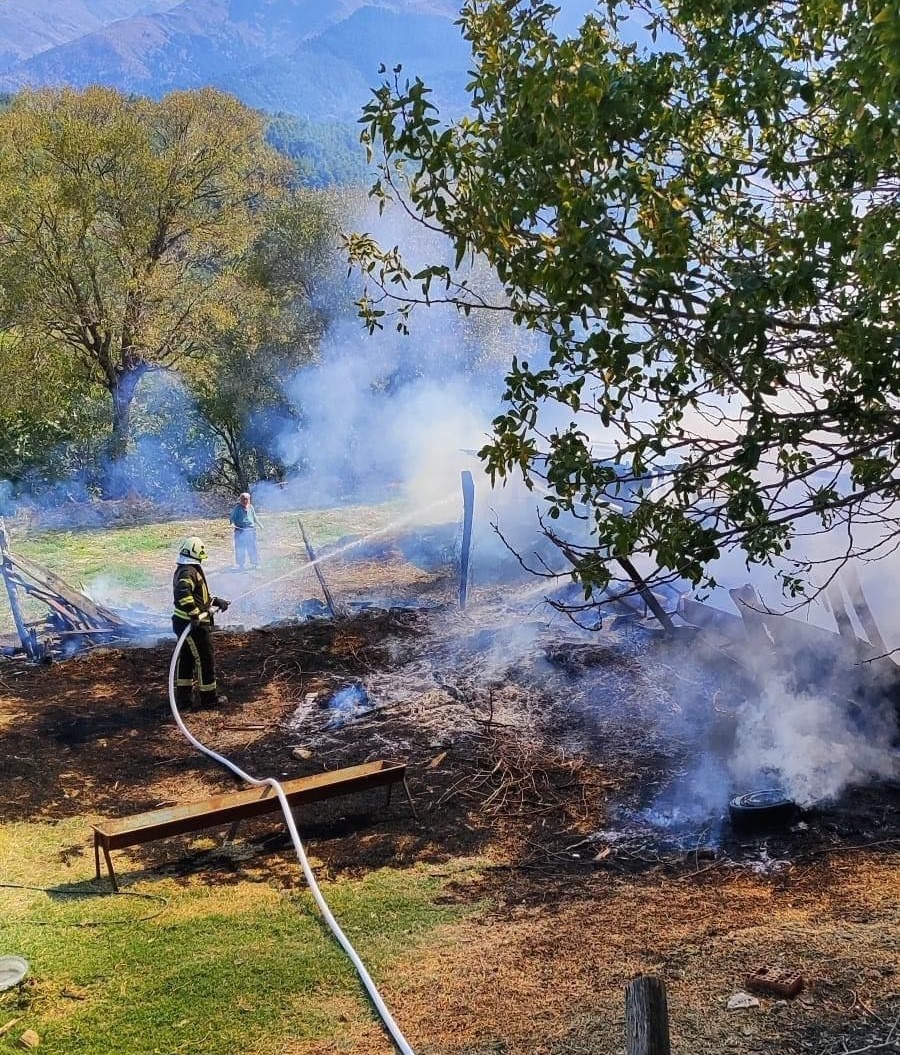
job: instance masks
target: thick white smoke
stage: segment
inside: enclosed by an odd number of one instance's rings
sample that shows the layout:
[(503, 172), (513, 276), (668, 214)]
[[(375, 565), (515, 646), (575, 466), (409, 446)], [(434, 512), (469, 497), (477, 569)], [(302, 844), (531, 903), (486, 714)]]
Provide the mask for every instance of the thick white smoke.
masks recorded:
[(898, 755), (891, 747), (891, 728), (886, 711), (866, 713), (855, 708), (850, 702), (815, 693), (805, 694), (793, 691), (783, 680), (773, 677), (766, 683), (759, 702), (747, 707), (740, 717), (734, 751), (728, 761), (729, 770), (737, 787), (750, 790), (771, 785), (783, 787), (799, 804), (804, 806), (834, 799), (847, 787), (896, 776), (900, 770)]

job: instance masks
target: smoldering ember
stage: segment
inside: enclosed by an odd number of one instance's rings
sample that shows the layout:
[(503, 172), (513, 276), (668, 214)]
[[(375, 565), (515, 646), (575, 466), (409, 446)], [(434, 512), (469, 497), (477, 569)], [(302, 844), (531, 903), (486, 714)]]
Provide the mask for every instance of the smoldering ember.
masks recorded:
[[(423, 509), (352, 507), (327, 513), (260, 509), (266, 558), (258, 571), (233, 569), (224, 527), (207, 530), (211, 588), (233, 599), (215, 635), (217, 675), (228, 704), (181, 714), (194, 735), (253, 774), (281, 778), (315, 870), (341, 906), (357, 949), (373, 957), (373, 934), (353, 920), (370, 881), (413, 871), (442, 910), (378, 963), (379, 985), (411, 1044), (433, 1051), (618, 1051), (623, 1043), (622, 987), (638, 974), (665, 983), (673, 1043), (714, 1051), (831, 1051), (830, 1045), (891, 1045), (896, 1017), (897, 674), (886, 640), (872, 644), (880, 614), (866, 604), (865, 578), (847, 570), (815, 622), (773, 612), (748, 582), (701, 601), (686, 590), (649, 588), (638, 571), (574, 615), (554, 607), (581, 595), (565, 574), (537, 580), (523, 568), (523, 553), (552, 559), (545, 535), (527, 533), (533, 498), (491, 493), (484, 479), (466, 469)], [(16, 518), (5, 527), (3, 575), (23, 637), (8, 639), (3, 666), (5, 878), (70, 891), (59, 908), (41, 899), (38, 911), (56, 926), (97, 917), (111, 880), (120, 892), (170, 900), (204, 893), (239, 921), (259, 884), (288, 899), (298, 887), (289, 840), (257, 792), (241, 792), (223, 768), (195, 753), (172, 721), (167, 699), (166, 575), (134, 591), (68, 584), (29, 555), (47, 532)], [(382, 1051), (390, 1047), (348, 978), (341, 1024), (283, 1050), (337, 1050)], [(24, 930), (12, 929), (11, 953), (26, 954), (33, 975), (7, 1007), (10, 1020), (63, 1000)], [(110, 976), (71, 966), (80, 1002), (104, 1009)], [(147, 923), (141, 903), (109, 912), (161, 936), (176, 923), (164, 911)], [(147, 514), (141, 502), (109, 506), (118, 525)], [(71, 538), (102, 541), (143, 527), (91, 528)], [(242, 982), (202, 1001), (242, 1007)], [(243, 964), (265, 974), (269, 951), (258, 946)], [(42, 835), (31, 847), (17, 842), (35, 824)], [(68, 1045), (83, 1026), (55, 1029)], [(170, 982), (182, 974), (167, 960), (161, 968)], [(397, 903), (378, 924), (390, 933)]]

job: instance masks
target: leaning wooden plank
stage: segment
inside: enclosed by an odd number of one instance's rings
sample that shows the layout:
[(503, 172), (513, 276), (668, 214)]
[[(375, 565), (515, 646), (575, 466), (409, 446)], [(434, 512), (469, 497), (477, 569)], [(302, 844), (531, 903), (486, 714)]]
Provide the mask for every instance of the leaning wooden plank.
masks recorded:
[(104, 635), (114, 637), (118, 635), (118, 631), (114, 628), (92, 627), (85, 627), (66, 630), (60, 630), (54, 631), (58, 637), (70, 636)]
[(873, 613), (866, 598), (858, 571), (853, 561), (848, 561), (842, 570), (842, 576), (847, 593), (871, 645), (882, 656), (887, 655), (889, 651)]
[(95, 622), (110, 624), (124, 628), (128, 625), (118, 614), (102, 605), (98, 604), (79, 592), (53, 573), (16, 554), (9, 553), (7, 558), (12, 564), (40, 585), (47, 586), (69, 604)]
[(825, 590), (825, 595), (837, 625), (839, 634), (844, 637), (854, 641), (858, 640), (843, 596), (837, 581), (832, 581)]
[(58, 594), (51, 591), (49, 587), (38, 586), (23, 576), (16, 576), (16, 582), (29, 596), (45, 604), (52, 604), (58, 609), (66, 610), (73, 618), (77, 616), (78, 610), (74, 608)]
[(328, 608), (332, 618), (336, 618), (340, 613), (328, 586), (317, 560), (316, 554), (306, 533), (302, 520), (298, 518), (298, 522), (301, 534), (307, 553), (310, 564), (318, 580), (324, 596), (326, 604)]
[[(60, 619), (68, 626), (74, 629), (94, 629), (93, 624), (85, 621), (85, 617), (62, 601), (58, 596), (25, 583), (22, 587), (29, 595), (48, 607)], [(108, 626), (96, 629), (110, 629)]]
[(43, 580), (38, 581), (28, 572), (18, 568), (18, 577), (21, 584), (21, 588), (37, 601), (46, 605), (59, 615), (63, 616), (73, 625), (82, 625), (87, 627), (102, 626), (110, 626), (110, 621), (101, 616), (86, 612), (68, 597), (61, 594)]

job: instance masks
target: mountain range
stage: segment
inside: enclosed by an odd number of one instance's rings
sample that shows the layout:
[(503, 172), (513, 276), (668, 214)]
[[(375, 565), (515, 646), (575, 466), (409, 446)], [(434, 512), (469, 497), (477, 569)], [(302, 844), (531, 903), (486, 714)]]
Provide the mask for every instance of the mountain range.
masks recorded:
[(143, 0), (8, 0), (0, 5), (0, 89), (12, 92), (24, 87), (103, 84), (125, 91), (158, 96), (168, 91), (210, 84), (232, 92), (252, 106), (323, 120), (353, 121), (381, 77), (377, 67), (402, 64), (404, 76), (421, 76), (434, 90), (437, 104), (454, 111), (463, 106), (470, 52), (455, 23), (459, 11), (452, 0)]
[(5, 71), (36, 54), (77, 39), (102, 28), (115, 21), (141, 14), (150, 14), (167, 10), (176, 6), (181, 0), (62, 0), (56, 3), (45, 0), (7, 0), (0, 4), (0, 71)]

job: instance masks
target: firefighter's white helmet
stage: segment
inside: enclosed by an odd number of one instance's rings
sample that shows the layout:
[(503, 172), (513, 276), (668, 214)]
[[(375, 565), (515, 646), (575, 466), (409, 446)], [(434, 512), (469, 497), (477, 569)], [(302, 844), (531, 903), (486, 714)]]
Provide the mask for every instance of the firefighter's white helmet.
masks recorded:
[(208, 555), (205, 548), (203, 540), (196, 536), (192, 536), (183, 540), (179, 552), (179, 557), (194, 561), (201, 562), (206, 559)]

